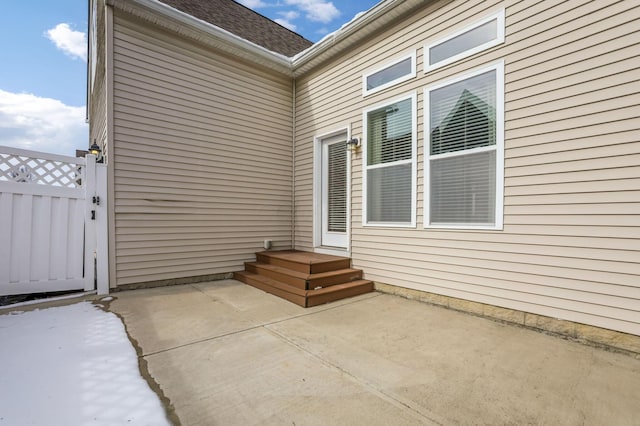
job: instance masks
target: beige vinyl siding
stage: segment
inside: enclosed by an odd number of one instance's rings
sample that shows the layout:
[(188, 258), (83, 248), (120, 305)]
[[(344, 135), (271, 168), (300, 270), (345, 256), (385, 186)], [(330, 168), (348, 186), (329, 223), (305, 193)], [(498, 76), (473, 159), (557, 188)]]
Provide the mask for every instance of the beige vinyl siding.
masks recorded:
[(273, 74), (200, 47), (165, 30), (158, 30), (116, 13), (114, 31), (114, 129), (115, 161), (114, 168), (115, 206), (116, 282), (120, 285), (231, 272), (243, 269), (243, 262), (254, 259), (254, 252), (261, 250), (265, 239), (273, 240), (275, 248), (291, 248), (292, 174), (292, 83), (290, 78)]
[[(313, 135), (350, 123), (353, 136), (362, 137), (362, 109), (413, 91), (418, 92), (418, 226), (414, 229), (362, 227), (362, 153), (352, 155), (352, 220), (351, 251), (355, 267), (364, 268), (366, 279), (583, 323), (640, 335), (640, 132), (640, 6), (636, 2), (456, 1), (435, 3), (361, 45), (344, 57), (297, 79), (296, 130), (295, 247), (312, 251), (312, 208)], [(505, 148), (504, 229), (497, 231), (424, 229), (424, 92), (425, 87), (502, 59), (505, 63)], [(503, 7), (506, 12), (506, 43), (425, 74), (423, 47)], [(361, 91), (362, 74), (411, 49), (417, 49), (418, 77), (363, 99)]]
[[(91, 87), (91, 81), (88, 82), (89, 86), (89, 98), (88, 113), (90, 126), (89, 135), (90, 140), (88, 146), (95, 140), (100, 147), (106, 147), (107, 141), (107, 102), (106, 98), (107, 94), (106, 79), (106, 62), (105, 41), (104, 37), (97, 37), (96, 56), (97, 62), (93, 87)], [(97, 0), (97, 5), (96, 24), (98, 32), (104, 33), (105, 29), (105, 16), (104, 1)], [(91, 79), (90, 73), (88, 78)]]
[(105, 147), (105, 151), (108, 151), (108, 147), (106, 147), (107, 138), (106, 99), (106, 88), (104, 74), (97, 73), (93, 94), (90, 103), (90, 130), (89, 134), (90, 144), (95, 140), (101, 147)]

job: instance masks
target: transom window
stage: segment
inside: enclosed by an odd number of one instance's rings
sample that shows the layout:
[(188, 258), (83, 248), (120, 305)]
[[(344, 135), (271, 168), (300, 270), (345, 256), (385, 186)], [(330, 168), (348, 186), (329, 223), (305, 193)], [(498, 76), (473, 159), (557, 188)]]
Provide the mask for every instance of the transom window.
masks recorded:
[(503, 62), (445, 83), (425, 89), (426, 116), (425, 121), (429, 129), (425, 136), (425, 226), (502, 228), (503, 162), (503, 107), (504, 91)]
[(415, 77), (416, 73), (416, 56), (415, 51), (410, 54), (404, 56), (370, 73), (363, 75), (363, 96), (382, 90), (409, 79)]
[(426, 46), (424, 50), (426, 58), (425, 63), (425, 72), (453, 62), (504, 42), (504, 28), (505, 17), (504, 10), (501, 11), (473, 24), (473, 25)]
[(368, 225), (395, 226), (415, 226), (416, 138), (416, 94), (364, 111), (364, 130), (364, 187), (363, 224)]

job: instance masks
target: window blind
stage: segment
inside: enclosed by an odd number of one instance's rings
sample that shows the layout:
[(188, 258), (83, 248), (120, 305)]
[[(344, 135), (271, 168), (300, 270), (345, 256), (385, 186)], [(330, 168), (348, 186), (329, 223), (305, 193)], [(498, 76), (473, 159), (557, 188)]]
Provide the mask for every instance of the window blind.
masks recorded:
[(412, 164), (401, 164), (382, 168), (372, 169), (368, 171), (367, 185), (367, 217), (369, 222), (411, 222), (412, 216)]
[(430, 154), (434, 155), (463, 150), (492, 145), (496, 145), (496, 71), (492, 70), (469, 79), (434, 90), (430, 92), (430, 123), (431, 133)]
[(496, 154), (494, 150), (480, 153), (436, 159), (430, 162), (430, 217), (431, 223), (459, 223), (480, 224), (493, 223), (495, 216), (496, 177), (495, 170)]
[(412, 118), (412, 104), (411, 99), (407, 99), (389, 106), (372, 111), (368, 115), (368, 126), (367, 165), (373, 165), (403, 160), (407, 160), (412, 158), (412, 144), (413, 138), (412, 131), (413, 127)]
[(346, 232), (347, 220), (347, 192), (346, 188), (347, 178), (346, 174), (347, 170), (346, 164), (347, 156), (346, 142), (339, 142), (328, 145), (328, 202), (328, 231), (333, 232)]
[(413, 118), (414, 98), (410, 98), (376, 109), (367, 113), (367, 186), (366, 190), (367, 202), (366, 221), (370, 223), (375, 222), (398, 223), (411, 223), (413, 218), (413, 199), (414, 195), (413, 168), (413, 160), (414, 127)]
[(428, 195), (430, 224), (452, 224), (491, 225), (496, 223), (496, 161), (497, 129), (496, 125), (497, 109), (497, 71), (493, 69), (472, 77), (429, 91), (429, 148), (427, 153), (429, 178)]

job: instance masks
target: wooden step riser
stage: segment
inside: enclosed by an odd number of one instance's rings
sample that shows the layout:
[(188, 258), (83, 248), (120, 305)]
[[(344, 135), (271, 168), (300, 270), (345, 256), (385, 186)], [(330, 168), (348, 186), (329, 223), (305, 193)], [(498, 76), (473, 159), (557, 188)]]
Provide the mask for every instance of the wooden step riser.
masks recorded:
[(261, 268), (259, 264), (258, 265), (249, 263), (245, 264), (245, 270), (257, 274), (262, 275), (289, 285), (303, 290), (307, 290), (307, 283), (305, 279), (300, 278), (292, 276), (282, 272), (274, 271), (265, 268)]
[(311, 275), (306, 279), (288, 274), (286, 270), (282, 271), (275, 271), (270, 269), (259, 264), (249, 262), (245, 264), (245, 270), (257, 274), (265, 276), (300, 289), (311, 290), (320, 287), (322, 288), (330, 286), (358, 280), (362, 278), (362, 270), (346, 270), (346, 272), (339, 271), (324, 273), (329, 275), (324, 275), (321, 277), (314, 277)]
[(262, 281), (258, 278), (249, 277), (239, 274), (234, 274), (234, 279), (235, 279), (244, 283), (252, 286), (261, 290), (279, 297), (289, 301), (302, 307), (307, 307), (307, 297), (294, 294), (273, 286), (267, 284)]
[(236, 279), (261, 290), (289, 301), (305, 308), (325, 304), (336, 301), (368, 293), (374, 290), (373, 282), (368, 282), (352, 287), (344, 288), (340, 286), (334, 286), (321, 291), (307, 291), (307, 296), (301, 296), (273, 286), (263, 282), (259, 277), (238, 276)]
[(366, 284), (362, 284), (355, 287), (341, 289), (337, 287), (330, 287), (331, 291), (329, 292), (324, 292), (320, 294), (314, 294), (311, 291), (307, 297), (306, 307), (316, 306), (364, 294), (374, 291), (373, 281)]
[(308, 289), (312, 290), (318, 287), (323, 288), (362, 279), (362, 270), (356, 270), (354, 271), (350, 271), (343, 273), (336, 273), (335, 275), (320, 277), (322, 278), (313, 278), (313, 277), (308, 280)]
[(275, 258), (263, 253), (257, 253), (256, 258), (259, 263), (265, 263), (309, 274), (321, 273), (350, 268), (351, 259), (347, 258), (328, 261), (313, 263), (303, 263), (285, 259)]

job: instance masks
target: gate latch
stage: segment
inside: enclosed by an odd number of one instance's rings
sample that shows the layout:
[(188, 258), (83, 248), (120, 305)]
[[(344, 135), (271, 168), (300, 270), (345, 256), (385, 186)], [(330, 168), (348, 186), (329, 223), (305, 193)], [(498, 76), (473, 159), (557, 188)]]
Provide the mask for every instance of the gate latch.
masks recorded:
[(93, 204), (100, 205), (100, 200), (99, 196), (93, 196), (92, 200), (93, 202)]
[(97, 211), (93, 210), (91, 212), (91, 220), (96, 220), (96, 212)]

